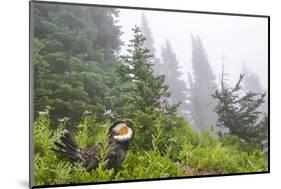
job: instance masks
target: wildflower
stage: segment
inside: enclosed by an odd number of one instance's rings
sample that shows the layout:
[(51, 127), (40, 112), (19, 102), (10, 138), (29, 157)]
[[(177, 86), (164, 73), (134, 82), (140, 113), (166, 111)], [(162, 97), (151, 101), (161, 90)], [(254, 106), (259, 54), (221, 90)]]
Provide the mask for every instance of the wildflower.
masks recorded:
[(92, 112), (85, 110), (83, 113), (83, 115), (92, 115)]
[(66, 117), (64, 117), (57, 120), (60, 122), (66, 122), (70, 120), (70, 118)]
[(46, 108), (47, 110), (51, 110), (51, 106), (47, 105)]
[(168, 101), (167, 97), (163, 96), (160, 96), (159, 100), (158, 100), (160, 108), (160, 112), (161, 110), (165, 110), (164, 109), (167, 105), (167, 99)]
[(64, 119), (62, 118), (57, 120), (60, 122), (64, 122)]
[(102, 116), (109, 117), (113, 118), (114, 116), (111, 109), (107, 110), (105, 110), (103, 114), (104, 115)]
[(39, 115), (48, 115), (48, 112), (46, 111), (38, 111)]

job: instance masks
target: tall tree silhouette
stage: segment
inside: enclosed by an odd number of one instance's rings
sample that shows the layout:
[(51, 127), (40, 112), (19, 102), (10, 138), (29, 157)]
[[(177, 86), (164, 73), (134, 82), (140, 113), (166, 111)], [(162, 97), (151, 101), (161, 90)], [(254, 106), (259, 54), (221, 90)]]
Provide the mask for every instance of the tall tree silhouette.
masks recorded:
[(165, 76), (165, 81), (166, 83), (170, 88), (172, 94), (171, 95), (170, 100), (172, 104), (176, 104), (180, 102), (180, 108), (179, 106), (180, 113), (181, 113), (186, 116), (187, 116), (187, 105), (186, 101), (187, 93), (187, 89), (186, 84), (182, 78), (182, 72), (180, 71), (180, 67), (176, 57), (176, 55), (173, 50), (169, 41), (167, 40), (166, 39), (165, 45), (162, 47), (161, 52), (163, 64), (163, 73)]
[(192, 58), (193, 78), (189, 75), (190, 88), (189, 89), (189, 96), (188, 98), (190, 102), (190, 114), (194, 125), (193, 127), (201, 131), (210, 128), (210, 126), (215, 124), (216, 120), (216, 113), (214, 112), (215, 102), (211, 95), (213, 94), (216, 88), (215, 83), (215, 76), (213, 73), (207, 58), (207, 54), (204, 48), (201, 40), (198, 36), (196, 37), (192, 36)]
[[(245, 75), (243, 83), (244, 89), (247, 91), (253, 91), (257, 93), (262, 93), (266, 92), (266, 89), (263, 88), (260, 82), (260, 79), (258, 75), (252, 72), (247, 68), (245, 64), (244, 64), (242, 68), (242, 71), (244, 74)], [(267, 114), (268, 112), (268, 96), (267, 94), (264, 100), (266, 101), (258, 108), (261, 110), (261, 111)]]
[(141, 29), (145, 38), (144, 45), (144, 47), (148, 49), (151, 55), (153, 55), (150, 59), (150, 60), (152, 63), (152, 67), (154, 74), (154, 75), (158, 75), (162, 74), (161, 67), (161, 63), (159, 59), (155, 55), (156, 51), (154, 47), (154, 41), (151, 30), (149, 27), (149, 24), (145, 15), (143, 11), (142, 13), (141, 22)]

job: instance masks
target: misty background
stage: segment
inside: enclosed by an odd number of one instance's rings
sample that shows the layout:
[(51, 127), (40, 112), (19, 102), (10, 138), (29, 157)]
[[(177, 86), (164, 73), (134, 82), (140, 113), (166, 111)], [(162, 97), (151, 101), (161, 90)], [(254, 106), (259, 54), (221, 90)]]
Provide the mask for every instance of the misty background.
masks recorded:
[(224, 58), (225, 70), (231, 79), (236, 81), (243, 69), (243, 63), (252, 72), (258, 75), (263, 88), (267, 88), (268, 78), (268, 68), (267, 64), (268, 58), (268, 42), (267, 19), (263, 18), (250, 17), (230, 16), (203, 14), (186, 13), (139, 10), (120, 9), (118, 25), (122, 26), (121, 30), (123, 31), (121, 38), (125, 43), (124, 50), (132, 35), (132, 28), (136, 25), (141, 26), (142, 14), (146, 16), (154, 41), (154, 47), (156, 50), (156, 57), (160, 57), (161, 49), (165, 42), (165, 40), (169, 40), (175, 52), (183, 73), (185, 76), (184, 78), (187, 82), (187, 72), (192, 72), (192, 65), (191, 58), (192, 56), (191, 35), (198, 35), (202, 41), (208, 57), (208, 59), (214, 73), (218, 76), (221, 74), (221, 60), (224, 53)]
[[(225, 112), (231, 114), (225, 120), (233, 119), (253, 121), (249, 123), (238, 123), (242, 128), (252, 127), (265, 118), (268, 111), (267, 82), (267, 61), (268, 57), (267, 52), (267, 18), (201, 14), (129, 9), (115, 9), (100, 7), (82, 7), (38, 4), (34, 12), (35, 16), (35, 37), (34, 41), (35, 65), (35, 118), (48, 107), (54, 126), (63, 120), (72, 118), (69, 124), (72, 128), (81, 118), (85, 112), (94, 112), (99, 115), (110, 112), (121, 117), (123, 112), (134, 112), (125, 108), (130, 107), (140, 99), (141, 107), (136, 107), (136, 110), (148, 108), (151, 104), (151, 99), (154, 95), (155, 111), (163, 110), (163, 106), (174, 107), (175, 113), (189, 122), (192, 128), (203, 131), (218, 127)], [(134, 61), (130, 62), (125, 58), (132, 56), (132, 44), (136, 39), (136, 27), (144, 38), (141, 47), (149, 51), (149, 55), (143, 52), (144, 56), (141, 61), (143, 65), (135, 66), (135, 54), (131, 57)], [(122, 80), (123, 75), (133, 76), (137, 73), (130, 73), (134, 67), (136, 72), (142, 71), (141, 66), (148, 67), (139, 78), (146, 78), (139, 83), (147, 83), (142, 89), (138, 89), (139, 95), (132, 92), (130, 85)], [(245, 74), (244, 78), (240, 78), (242, 90), (239, 89), (239, 96), (233, 93), (225, 94), (222, 85), (227, 90), (231, 91), (239, 80), (240, 74)], [(149, 90), (147, 104), (143, 105), (141, 101)], [(119, 68), (127, 64), (132, 64), (124, 71)], [(127, 101), (127, 95), (131, 93), (131, 102)], [(135, 79), (128, 82), (135, 87)], [(221, 127), (227, 127), (228, 123), (223, 123)], [(245, 94), (253, 91), (257, 94)], [(128, 102), (128, 107), (121, 101)], [(156, 93), (157, 89), (163, 92)], [(227, 99), (236, 99), (231, 101)]]
[[(176, 100), (181, 101), (181, 112), (186, 118), (190, 120), (192, 127), (198, 130), (205, 130), (216, 124), (217, 117), (214, 111), (215, 104), (214, 100), (211, 96), (221, 81), (222, 69), (222, 63), (226, 77), (227, 83), (232, 86), (238, 81), (240, 74), (246, 74), (242, 84), (245, 91), (254, 91), (260, 93), (267, 92), (268, 74), (268, 43), (267, 18), (232, 16), (171, 12), (167, 12), (147, 10), (140, 10), (120, 9), (119, 16), (117, 19), (122, 32), (121, 39), (124, 43), (121, 49), (121, 54), (126, 52), (126, 48), (132, 35), (132, 28), (136, 25), (141, 27), (147, 40), (146, 46), (154, 56), (153, 60), (154, 64), (154, 70), (156, 74), (164, 74), (169, 81), (167, 73), (159, 71), (165, 67), (164, 63), (165, 45), (167, 48), (167, 43), (174, 57), (173, 58), (176, 62), (174, 66), (177, 70), (177, 75), (172, 77), (179, 77), (177, 82), (172, 83), (168, 81), (172, 95), (171, 99), (172, 103), (176, 103)], [(202, 47), (202, 52), (197, 53), (197, 62), (202, 62), (201, 57), (205, 60), (203, 67), (211, 67), (206, 70), (199, 67), (199, 72), (195, 70), (194, 65), (200, 65), (193, 60), (196, 53), (192, 51), (195, 49), (196, 43), (201, 43)], [(192, 94), (191, 84), (195, 82), (194, 79), (202, 76), (201, 83), (196, 85), (202, 91)], [(268, 113), (267, 96), (265, 102), (259, 110)], [(207, 72), (212, 75), (209, 78), (204, 76)], [(179, 90), (186, 91), (181, 94), (177, 95)], [(209, 87), (211, 89), (202, 90)], [(197, 100), (199, 104), (193, 102)], [(204, 84), (204, 79), (207, 84)], [(197, 98), (196, 100), (191, 98)]]

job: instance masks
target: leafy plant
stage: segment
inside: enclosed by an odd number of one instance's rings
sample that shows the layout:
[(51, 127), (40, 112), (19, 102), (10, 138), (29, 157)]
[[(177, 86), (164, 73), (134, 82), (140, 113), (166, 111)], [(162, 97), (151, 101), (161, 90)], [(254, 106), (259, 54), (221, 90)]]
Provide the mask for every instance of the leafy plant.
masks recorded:
[[(48, 148), (54, 147), (53, 142), (58, 140), (63, 131), (65, 124), (61, 124), (56, 130), (49, 126), (50, 120), (48, 113), (41, 113), (34, 124), (34, 138), (37, 140), (35, 144), (34, 162), (35, 186), (45, 185), (60, 184), (83, 183), (122, 180), (157, 178), (165, 178), (194, 175), (210, 174), (231, 173), (264, 171), (268, 170), (267, 163), (266, 153), (257, 149), (251, 154), (236, 147), (233, 143), (225, 145), (215, 138), (208, 132), (200, 134), (195, 132), (185, 123), (185, 126), (171, 133), (169, 141), (161, 140), (165, 137), (164, 127), (160, 126), (163, 120), (159, 118), (158, 122), (152, 124), (159, 124), (152, 127), (157, 129), (153, 132), (152, 141), (152, 148), (145, 150), (141, 148), (130, 148), (127, 156), (121, 168), (116, 171), (112, 170), (103, 170), (103, 164), (107, 161), (101, 158), (101, 162), (96, 170), (87, 171), (81, 162), (71, 163), (67, 158), (52, 151)], [(74, 132), (74, 136), (81, 146), (87, 146), (99, 143), (103, 144), (100, 153), (103, 158), (107, 148), (107, 137), (108, 125), (113, 124), (108, 120), (105, 122), (98, 122), (94, 116), (85, 116), (82, 121)], [(182, 123), (179, 118), (178, 124)], [(101, 126), (105, 124), (105, 128)]]

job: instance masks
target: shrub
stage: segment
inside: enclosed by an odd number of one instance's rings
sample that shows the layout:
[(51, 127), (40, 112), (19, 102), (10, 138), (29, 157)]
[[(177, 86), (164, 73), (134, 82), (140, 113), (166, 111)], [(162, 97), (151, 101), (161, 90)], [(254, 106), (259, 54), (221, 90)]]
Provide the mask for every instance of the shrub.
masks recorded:
[[(83, 167), (82, 163), (70, 163), (69, 160), (61, 156), (50, 150), (50, 148), (54, 146), (53, 142), (59, 140), (59, 136), (62, 134), (65, 124), (61, 124), (58, 129), (52, 130), (50, 128), (50, 122), (48, 114), (43, 115), (40, 115), (34, 124), (34, 130), (35, 148), (34, 159), (35, 185), (38, 186), (42, 185), (63, 184), (97, 182), (116, 180), (125, 180), (151, 178), (170, 177), (174, 177), (182, 175), (182, 169), (175, 164), (168, 156), (161, 155), (156, 144), (156, 138), (154, 139), (155, 145), (155, 149), (149, 151), (129, 152), (125, 161), (121, 169), (116, 172), (113, 169), (109, 170), (103, 170), (103, 165), (104, 161), (103, 159), (96, 170), (88, 171)], [(79, 145), (83, 147), (87, 147), (100, 142), (104, 145), (101, 151), (101, 157), (104, 157), (107, 145), (107, 135), (108, 127), (112, 124), (108, 120), (99, 124), (96, 121), (95, 116), (86, 116), (74, 132), (75, 139), (79, 141)]]
[[(210, 132), (198, 133), (192, 130), (187, 123), (180, 118), (170, 120), (160, 116), (159, 119), (151, 123), (152, 131), (150, 148), (146, 149), (134, 147), (130, 148), (127, 156), (122, 166), (119, 170), (103, 170), (104, 158), (101, 162), (96, 170), (88, 171), (84, 168), (81, 162), (70, 163), (67, 158), (52, 151), (48, 148), (54, 147), (53, 141), (58, 141), (60, 136), (63, 132), (63, 128), (66, 127), (66, 122), (62, 122), (56, 129), (51, 128), (48, 112), (40, 114), (34, 125), (34, 174), (36, 186), (45, 185), (62, 184), (81, 183), (123, 180), (162, 178), (169, 178), (190, 175), (201, 175), (207, 172), (214, 174), (227, 173), (253, 172), (266, 171), (268, 162), (265, 152), (255, 149), (252, 154), (245, 150), (238, 148), (240, 144), (236, 145), (235, 137), (228, 143), (218, 140), (211, 135)], [(108, 128), (112, 123), (108, 120), (99, 123), (94, 115), (92, 116), (85, 116), (82, 121), (73, 132), (76, 139), (81, 147), (87, 147), (98, 143), (102, 143), (101, 157), (104, 157), (107, 146), (107, 136)], [(167, 133), (166, 126), (176, 126)], [(138, 135), (139, 130), (135, 130), (135, 135)], [(186, 169), (192, 170), (187, 173)]]

